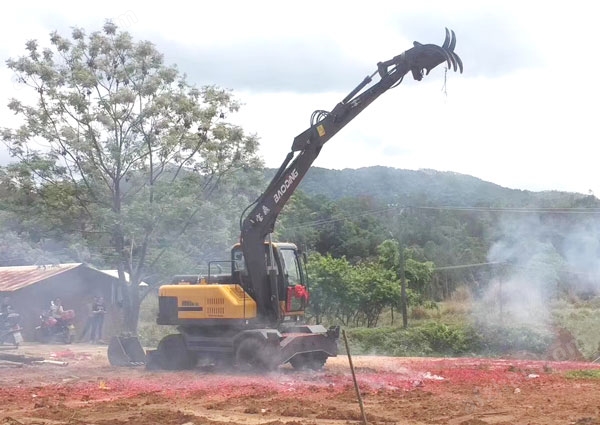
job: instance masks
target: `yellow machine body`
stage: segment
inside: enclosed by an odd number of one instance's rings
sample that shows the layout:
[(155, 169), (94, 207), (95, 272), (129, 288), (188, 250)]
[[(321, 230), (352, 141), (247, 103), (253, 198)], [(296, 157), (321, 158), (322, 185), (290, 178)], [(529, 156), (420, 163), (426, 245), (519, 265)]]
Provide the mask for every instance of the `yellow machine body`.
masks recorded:
[(172, 310), (176, 307), (176, 317), (173, 310), (169, 316), (173, 318), (177, 317), (179, 323), (189, 320), (208, 319), (252, 319), (257, 317), (257, 308), (256, 303), (243, 289), (240, 285), (234, 284), (188, 284), (162, 285), (159, 290), (159, 302), (164, 299), (161, 309)]

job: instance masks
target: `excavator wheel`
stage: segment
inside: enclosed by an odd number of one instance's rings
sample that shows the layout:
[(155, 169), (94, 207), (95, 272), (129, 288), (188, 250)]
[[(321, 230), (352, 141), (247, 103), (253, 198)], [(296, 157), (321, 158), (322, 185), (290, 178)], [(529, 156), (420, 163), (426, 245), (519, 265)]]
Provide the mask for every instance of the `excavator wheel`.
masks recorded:
[(308, 353), (302, 353), (297, 355), (290, 359), (290, 363), (294, 369), (299, 370), (318, 370), (322, 369), (325, 364), (328, 357), (325, 353), (321, 352), (310, 352)]
[(183, 335), (179, 334), (172, 334), (163, 338), (159, 343), (156, 352), (157, 360), (160, 368), (167, 370), (187, 370), (195, 367), (197, 360), (196, 356), (187, 349)]
[(267, 342), (254, 337), (249, 337), (241, 341), (237, 347), (235, 354), (236, 365), (239, 370), (245, 372), (267, 371), (276, 369), (278, 365), (274, 360), (274, 349), (269, 346)]

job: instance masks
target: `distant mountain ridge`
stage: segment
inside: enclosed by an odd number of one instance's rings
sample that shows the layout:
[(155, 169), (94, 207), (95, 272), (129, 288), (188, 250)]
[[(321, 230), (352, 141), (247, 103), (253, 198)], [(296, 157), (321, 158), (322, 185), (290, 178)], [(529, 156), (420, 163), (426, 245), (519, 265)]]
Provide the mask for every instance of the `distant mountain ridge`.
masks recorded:
[[(298, 188), (309, 195), (322, 195), (333, 200), (350, 197), (369, 197), (386, 204), (412, 205), (422, 204), (461, 206), (548, 207), (572, 206), (575, 202), (600, 205), (595, 197), (571, 192), (551, 191), (536, 192), (525, 190), (507, 188), (472, 176), (453, 172), (445, 172), (428, 169), (416, 170), (409, 170), (380, 166), (373, 166), (356, 169), (334, 170), (316, 167), (310, 169)], [(271, 178), (276, 170), (267, 168), (266, 173), (267, 178)]]

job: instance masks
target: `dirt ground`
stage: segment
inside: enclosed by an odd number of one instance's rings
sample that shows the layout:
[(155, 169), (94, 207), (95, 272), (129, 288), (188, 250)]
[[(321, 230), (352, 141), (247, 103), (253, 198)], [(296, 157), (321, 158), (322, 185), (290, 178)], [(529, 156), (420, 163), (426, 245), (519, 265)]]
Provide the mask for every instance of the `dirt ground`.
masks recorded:
[[(142, 367), (114, 368), (107, 363), (106, 346), (75, 344), (69, 346), (51, 345), (30, 345), (0, 353), (23, 354), (65, 363), (28, 364), (0, 362), (0, 424), (18, 425), (23, 424), (133, 424), (198, 425), (203, 424), (278, 425), (351, 424), (363, 422), (347, 356), (330, 359), (324, 369), (318, 372), (299, 372), (287, 367), (265, 375), (240, 374), (224, 371), (198, 369), (184, 372), (147, 371)], [(556, 362), (529, 360), (400, 358), (361, 356), (353, 359), (367, 420), (369, 424), (568, 424), (587, 425), (600, 424), (600, 380), (570, 378), (564, 375), (568, 370), (600, 369), (600, 365), (573, 361)]]

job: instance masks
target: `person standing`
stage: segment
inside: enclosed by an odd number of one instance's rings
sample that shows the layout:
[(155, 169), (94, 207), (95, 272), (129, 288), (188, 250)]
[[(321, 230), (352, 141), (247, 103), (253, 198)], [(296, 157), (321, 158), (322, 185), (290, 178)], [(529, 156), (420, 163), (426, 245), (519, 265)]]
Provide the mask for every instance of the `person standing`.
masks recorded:
[(98, 343), (102, 337), (102, 331), (104, 319), (105, 311), (106, 313), (103, 297), (99, 296), (94, 302), (92, 306), (92, 314), (91, 331), (90, 342), (94, 344)]
[(0, 314), (5, 315), (7, 315), (12, 312), (12, 307), (10, 304), (10, 297), (6, 296), (2, 298), (2, 301), (0, 307)]
[(4, 326), (8, 326), (8, 317), (10, 313), (14, 313), (14, 309), (13, 311), (11, 304), (10, 306), (10, 298), (8, 297), (3, 297), (0, 306), (0, 323), (4, 328)]
[(86, 335), (91, 331), (93, 320), (94, 322), (94, 315), (92, 311), (93, 306), (97, 301), (99, 297), (98, 296), (94, 296), (92, 300), (88, 300), (86, 304), (86, 309), (88, 313), (88, 316), (83, 330), (80, 335), (79, 340), (80, 342), (86, 340)]

